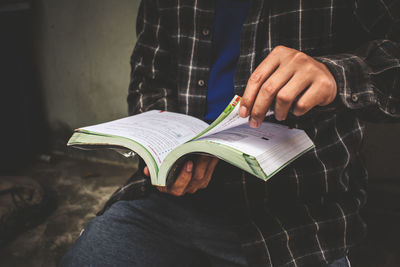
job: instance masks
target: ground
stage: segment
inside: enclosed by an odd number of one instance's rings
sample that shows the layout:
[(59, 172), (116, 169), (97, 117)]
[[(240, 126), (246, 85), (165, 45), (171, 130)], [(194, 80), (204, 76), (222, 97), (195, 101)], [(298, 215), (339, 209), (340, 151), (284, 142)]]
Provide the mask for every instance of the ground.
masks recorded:
[(48, 267), (56, 266), (62, 256), (72, 244), (88, 221), (95, 216), (95, 213), (101, 208), (103, 204), (117, 187), (130, 177), (130, 175), (134, 172), (134, 168), (130, 168), (107, 164), (96, 163), (84, 160), (76, 160), (68, 158), (60, 158), (51, 163), (36, 163), (23, 173), (35, 178), (41, 183), (55, 192), (57, 199), (57, 209), (48, 217), (46, 221), (33, 229), (20, 235), (16, 240), (0, 251), (1, 266), (35, 267), (44, 266)]

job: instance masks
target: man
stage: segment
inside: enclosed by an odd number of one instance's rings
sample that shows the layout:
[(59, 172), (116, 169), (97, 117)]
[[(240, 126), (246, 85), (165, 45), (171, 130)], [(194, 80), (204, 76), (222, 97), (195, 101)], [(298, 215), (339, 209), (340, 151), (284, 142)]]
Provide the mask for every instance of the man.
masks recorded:
[[(244, 96), (239, 110), (242, 117), (249, 117), (250, 127), (258, 127), (263, 120), (274, 121), (305, 130), (316, 146), (314, 150), (302, 156), (265, 183), (211, 157), (201, 156), (187, 161), (175, 183), (170, 188), (159, 188), (143, 198), (116, 202), (103, 214), (90, 223), (69, 253), (64, 258), (62, 265), (192, 266), (205, 257), (212, 266), (349, 266), (346, 256), (349, 248), (360, 242), (366, 233), (365, 223), (358, 215), (366, 200), (366, 173), (358, 153), (364, 130), (361, 119), (394, 121), (400, 119), (400, 17), (400, 0), (382, 0), (334, 1), (330, 0), (290, 1), (237, 1), (174, 0), (166, 1), (142, 0), (137, 25), (138, 40), (131, 59), (132, 71), (128, 101), (131, 114), (153, 109), (161, 109), (185, 113), (211, 121), (234, 93)], [(131, 184), (145, 184), (148, 180), (138, 176)], [(264, 117), (269, 109), (274, 110), (274, 116)], [(146, 167), (143, 174), (149, 175)]]

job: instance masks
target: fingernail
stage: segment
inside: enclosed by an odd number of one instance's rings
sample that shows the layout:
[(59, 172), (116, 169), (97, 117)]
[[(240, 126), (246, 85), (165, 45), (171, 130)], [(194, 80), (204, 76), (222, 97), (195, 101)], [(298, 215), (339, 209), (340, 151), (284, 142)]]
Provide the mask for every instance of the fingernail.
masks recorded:
[(242, 105), (241, 105), (239, 109), (239, 113), (240, 117), (244, 118), (248, 116), (248, 112), (247, 107), (246, 107)]
[(258, 128), (258, 124), (257, 120), (253, 119), (255, 118), (250, 118), (249, 123), (250, 127), (253, 128)]
[(188, 161), (186, 165), (186, 170), (187, 172), (191, 172), (193, 167), (193, 162), (192, 161)]

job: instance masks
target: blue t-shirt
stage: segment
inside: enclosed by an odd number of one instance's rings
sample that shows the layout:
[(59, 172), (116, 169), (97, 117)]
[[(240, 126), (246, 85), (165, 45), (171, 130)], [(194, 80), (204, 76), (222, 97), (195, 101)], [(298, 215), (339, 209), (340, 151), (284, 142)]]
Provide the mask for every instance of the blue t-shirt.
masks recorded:
[(216, 12), (214, 24), (212, 49), (213, 53), (213, 64), (211, 68), (208, 84), (207, 101), (207, 113), (204, 118), (208, 122), (212, 122), (222, 112), (234, 95), (234, 79), (237, 61), (240, 53), (240, 38), (242, 26), (247, 15), (249, 0), (216, 0)]

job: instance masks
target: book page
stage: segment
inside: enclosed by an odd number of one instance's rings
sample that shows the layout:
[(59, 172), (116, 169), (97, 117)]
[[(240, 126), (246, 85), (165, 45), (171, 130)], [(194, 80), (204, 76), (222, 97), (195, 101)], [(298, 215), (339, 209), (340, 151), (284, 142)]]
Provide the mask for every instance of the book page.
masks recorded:
[[(244, 118), (240, 117), (239, 112), (240, 100), (237, 100), (237, 102), (234, 102), (235, 97), (231, 102), (230, 105), (234, 105), (234, 107), (217, 125), (207, 132), (205, 134), (201, 135), (201, 137), (205, 137), (228, 129), (233, 128), (240, 125), (248, 124), (248, 117)], [(266, 115), (267, 116), (273, 115), (274, 113), (275, 112), (269, 110)]]
[(144, 113), (129, 117), (97, 125), (81, 128), (79, 130), (123, 137), (133, 140), (140, 144), (148, 150), (154, 158), (159, 168), (166, 156), (171, 150), (193, 138), (203, 130), (208, 127), (208, 124), (194, 117), (177, 113), (163, 111), (153, 110)]
[(235, 103), (235, 106), (233, 110), (221, 121), (213, 128), (199, 138), (200, 139), (218, 132), (244, 124), (248, 123), (248, 118), (241, 118), (239, 115), (239, 103)]
[(286, 126), (265, 122), (263, 122), (259, 128), (251, 128), (248, 124), (247, 119), (244, 120), (235, 120), (232, 124), (237, 124), (241, 121), (242, 123), (234, 127), (225, 129), (226, 130), (199, 138), (205, 140), (229, 146), (247, 154), (256, 157), (260, 155), (298, 133), (299, 130), (295, 129), (290, 129)]

